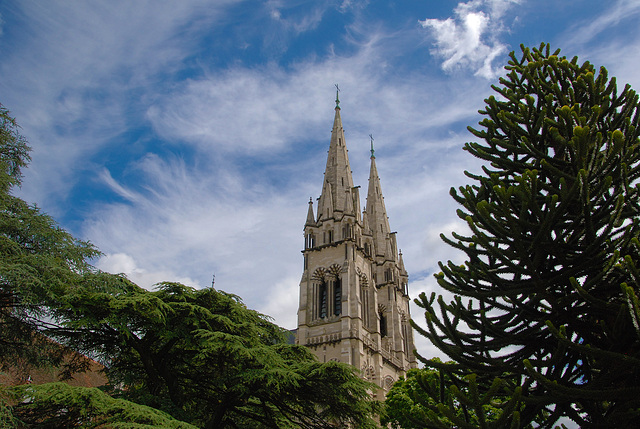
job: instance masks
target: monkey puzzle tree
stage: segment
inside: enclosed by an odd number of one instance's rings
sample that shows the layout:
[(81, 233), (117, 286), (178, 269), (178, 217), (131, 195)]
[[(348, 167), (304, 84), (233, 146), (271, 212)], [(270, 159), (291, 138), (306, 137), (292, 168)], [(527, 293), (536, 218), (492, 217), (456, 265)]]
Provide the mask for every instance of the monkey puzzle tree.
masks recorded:
[[(441, 238), (467, 255), (465, 265), (439, 263), (442, 272), (436, 275), (439, 285), (456, 295), (452, 302), (423, 294), (415, 302), (425, 309), (426, 328), (414, 327), (457, 363), (450, 367), (433, 360), (422, 359), (427, 365), (444, 372), (447, 383), (456, 385), (454, 393), (473, 388), (488, 393), (491, 382), (498, 386), (503, 397), (522, 396), (522, 403), (510, 411), (513, 425), (524, 426), (537, 419), (541, 427), (552, 427), (560, 417), (568, 417), (582, 426), (624, 427), (640, 417), (640, 336), (637, 293), (639, 288), (640, 180), (639, 109), (638, 96), (628, 85), (618, 94), (615, 79), (609, 79), (606, 69), (562, 57), (543, 44), (537, 50), (523, 47), (520, 59), (512, 52), (506, 75), (494, 89), (499, 95), (487, 98), (479, 130), (468, 128), (480, 141), (465, 144), (465, 150), (486, 162), (481, 174), (466, 173), (473, 183), (450, 191), (453, 197), (462, 206), (457, 215), (466, 221), (472, 233)], [(452, 406), (465, 407), (459, 400)]]

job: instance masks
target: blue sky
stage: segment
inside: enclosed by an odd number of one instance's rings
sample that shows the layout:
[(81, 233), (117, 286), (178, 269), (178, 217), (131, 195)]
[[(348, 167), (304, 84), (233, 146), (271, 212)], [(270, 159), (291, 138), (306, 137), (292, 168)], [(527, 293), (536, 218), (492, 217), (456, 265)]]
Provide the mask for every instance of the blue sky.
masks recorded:
[[(619, 81), (640, 89), (640, 0), (601, 0), (339, 1), (55, 1), (0, 1), (0, 102), (13, 113), (34, 150), (19, 195), (43, 208), (70, 232), (97, 245), (105, 254), (95, 265), (105, 270), (125, 273), (144, 288), (163, 280), (181, 281), (195, 287), (208, 287), (215, 272), (217, 288), (240, 295), (249, 306), (272, 316), (287, 329), (295, 327), (302, 264), (303, 230), (309, 197), (319, 197), (333, 117), (335, 83), (340, 84), (341, 111), (355, 183), (366, 191), (369, 163), (369, 133), (375, 138), (377, 164), (392, 229), (398, 232), (398, 240), (410, 277), (411, 296), (437, 289), (432, 277), (439, 260), (462, 261), (464, 257), (441, 243), (438, 234), (464, 230), (448, 188), (466, 183), (463, 170), (479, 171), (479, 163), (460, 148), (472, 137), (465, 129), (482, 119), (477, 112), (501, 73), (510, 51), (547, 42), (567, 56), (605, 66)], [(436, 354), (425, 340), (417, 339), (418, 349), (425, 355)], [(413, 318), (423, 318), (414, 307)]]

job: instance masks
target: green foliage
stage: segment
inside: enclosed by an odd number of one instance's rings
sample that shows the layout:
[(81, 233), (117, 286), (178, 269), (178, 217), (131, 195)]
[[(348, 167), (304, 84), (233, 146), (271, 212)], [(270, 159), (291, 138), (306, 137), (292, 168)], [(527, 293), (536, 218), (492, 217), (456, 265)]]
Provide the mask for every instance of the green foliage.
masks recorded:
[[(496, 428), (519, 427), (519, 414), (515, 408), (519, 403), (519, 390), (514, 397), (505, 396), (502, 388), (504, 383), (498, 378), (494, 379), (489, 390), (481, 394), (475, 373), (467, 375), (463, 383), (449, 377), (446, 370), (450, 363), (442, 363), (436, 358), (432, 362), (441, 365), (441, 370), (426, 368), (409, 370), (405, 378), (397, 381), (387, 395), (381, 423), (405, 429), (434, 428), (445, 429), (453, 427), (462, 428)], [(447, 385), (448, 381), (457, 384)]]
[[(370, 385), (361, 380), (350, 366), (337, 363), (320, 364), (306, 348), (286, 344), (283, 331), (264, 316), (247, 308), (238, 297), (211, 289), (196, 290), (177, 283), (162, 283), (156, 292), (144, 291), (121, 277), (111, 276), (112, 285), (106, 285), (103, 291), (80, 289), (66, 297), (65, 329), (57, 331), (72, 346), (99, 358), (108, 367), (107, 374), (114, 384), (127, 386), (124, 390), (113, 392), (134, 401), (164, 410), (180, 420), (188, 421), (200, 427), (264, 427), (277, 428), (294, 427), (313, 428), (338, 427), (349, 424), (353, 427), (374, 427), (373, 413), (379, 405), (369, 395)], [(104, 274), (96, 274), (104, 280), (110, 281)]]
[(197, 427), (176, 420), (164, 412), (142, 405), (121, 399), (115, 399), (96, 388), (75, 387), (59, 382), (40, 385), (26, 385), (14, 387), (10, 390), (14, 404), (12, 425), (18, 429), (23, 428), (80, 428), (147, 429), (157, 428), (178, 429), (193, 429)]
[[(464, 149), (486, 162), (482, 174), (466, 173), (475, 183), (450, 192), (462, 206), (457, 215), (468, 223), (472, 235), (442, 236), (444, 241), (467, 254), (465, 265), (440, 264), (439, 285), (456, 295), (451, 303), (422, 294), (415, 302), (425, 309), (427, 328), (414, 327), (457, 363), (446, 370), (449, 378), (472, 388), (468, 375), (476, 373), (480, 391), (489, 392), (492, 380), (499, 378), (508, 397), (522, 391), (522, 407), (515, 407), (523, 426), (537, 419), (541, 427), (552, 427), (560, 417), (568, 417), (582, 426), (622, 427), (640, 418), (640, 340), (638, 303), (639, 199), (640, 160), (638, 95), (627, 85), (618, 95), (615, 79), (609, 79), (606, 70), (552, 53), (546, 44), (537, 49), (522, 48), (521, 59), (512, 52), (506, 75), (494, 89), (500, 96), (487, 98), (480, 130), (468, 129), (482, 141), (467, 143)], [(430, 367), (437, 365), (422, 358)]]
[(21, 168), (26, 166), (29, 160), (29, 148), (23, 136), (19, 134), (17, 124), (6, 109), (0, 105), (0, 371), (5, 363), (28, 365), (59, 362), (63, 350), (34, 333), (42, 324), (42, 317), (46, 311), (55, 308), (60, 296), (80, 281), (84, 272), (91, 270), (86, 260), (95, 256), (99, 253), (90, 243), (79, 241), (57, 226), (53, 219), (35, 207), (12, 195), (10, 191), (21, 183)]
[(18, 131), (19, 127), (16, 122), (15, 118), (11, 117), (9, 111), (0, 103), (0, 192), (7, 193), (13, 186), (20, 185), (22, 176), (21, 169), (27, 165), (30, 160), (29, 154), (30, 148), (27, 143), (25, 138)]

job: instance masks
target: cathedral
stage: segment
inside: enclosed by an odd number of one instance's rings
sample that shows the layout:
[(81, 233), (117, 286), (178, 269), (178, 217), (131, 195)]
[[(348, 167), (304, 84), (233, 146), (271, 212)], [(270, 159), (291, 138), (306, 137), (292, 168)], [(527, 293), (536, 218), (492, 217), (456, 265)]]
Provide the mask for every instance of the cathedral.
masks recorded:
[(391, 231), (386, 211), (372, 143), (369, 181), (365, 209), (361, 212), (359, 186), (354, 186), (340, 113), (339, 98), (336, 94), (335, 114), (322, 189), (316, 211), (310, 199), (304, 230), (304, 269), (300, 285), (300, 297), (298, 314), (297, 343), (309, 347), (321, 362), (337, 361), (351, 364), (360, 370), (363, 377), (379, 386), (378, 397), (381, 401), (395, 381), (409, 369), (416, 367), (412, 329), (409, 320), (408, 274), (397, 246), (396, 233)]

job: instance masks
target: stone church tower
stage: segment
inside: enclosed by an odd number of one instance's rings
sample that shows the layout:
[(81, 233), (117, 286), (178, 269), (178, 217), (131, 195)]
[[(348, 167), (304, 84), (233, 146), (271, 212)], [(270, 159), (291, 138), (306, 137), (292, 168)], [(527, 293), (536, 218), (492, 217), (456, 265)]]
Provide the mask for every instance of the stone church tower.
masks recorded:
[(354, 186), (340, 113), (339, 100), (337, 95), (334, 121), (321, 195), (319, 199), (316, 214), (311, 199), (304, 228), (304, 270), (300, 285), (300, 298), (298, 316), (297, 343), (311, 348), (320, 361), (338, 361), (351, 364), (361, 370), (362, 376), (380, 386), (378, 395), (381, 400), (393, 383), (409, 369), (416, 367), (412, 329), (409, 323), (408, 275), (397, 247), (396, 232), (391, 232), (385, 207), (372, 144), (371, 161), (366, 207), (361, 214), (359, 186)]

